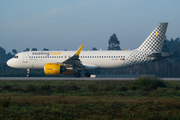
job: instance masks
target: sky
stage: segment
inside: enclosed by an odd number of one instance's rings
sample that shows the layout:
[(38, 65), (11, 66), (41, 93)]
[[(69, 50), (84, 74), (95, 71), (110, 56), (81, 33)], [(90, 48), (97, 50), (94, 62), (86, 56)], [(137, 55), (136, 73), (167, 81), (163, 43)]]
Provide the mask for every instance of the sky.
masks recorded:
[(91, 50), (94, 46), (98, 49), (107, 50), (108, 46), (108, 41), (111, 35), (115, 33), (120, 41), (120, 45), (121, 49), (134, 49), (140, 46), (142, 43), (160, 22), (169, 22), (168, 29), (166, 35), (168, 39), (180, 37), (180, 0), (109, 0), (0, 0), (0, 47), (3, 47), (7, 52), (11, 52), (13, 48), (20, 52), (21, 52), (27, 48), (36, 48), (39, 50), (46, 48), (50, 50), (77, 50), (81, 44), (84, 44), (83, 50)]

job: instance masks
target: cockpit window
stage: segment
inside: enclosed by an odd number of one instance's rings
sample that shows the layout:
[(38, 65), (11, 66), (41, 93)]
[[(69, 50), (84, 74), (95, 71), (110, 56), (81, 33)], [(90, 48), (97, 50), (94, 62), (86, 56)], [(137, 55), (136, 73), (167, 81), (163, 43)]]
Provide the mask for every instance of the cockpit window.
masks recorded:
[(14, 58), (18, 58), (18, 56), (14, 56)]

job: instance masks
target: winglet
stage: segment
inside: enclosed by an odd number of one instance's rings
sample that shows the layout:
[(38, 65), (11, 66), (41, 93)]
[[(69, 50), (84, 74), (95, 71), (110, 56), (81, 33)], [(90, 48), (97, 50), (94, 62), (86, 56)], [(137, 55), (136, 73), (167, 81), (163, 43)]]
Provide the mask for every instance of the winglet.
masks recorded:
[(83, 43), (79, 48), (75, 55), (80, 55), (82, 49), (84, 45)]

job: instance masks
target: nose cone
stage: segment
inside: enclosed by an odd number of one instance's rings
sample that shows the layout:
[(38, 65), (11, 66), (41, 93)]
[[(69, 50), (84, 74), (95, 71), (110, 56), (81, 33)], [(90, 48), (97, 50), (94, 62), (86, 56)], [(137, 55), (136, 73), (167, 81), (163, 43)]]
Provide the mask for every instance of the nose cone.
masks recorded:
[(7, 61), (7, 65), (10, 67), (15, 67), (15, 65), (12, 59), (11, 59)]
[(8, 60), (7, 63), (7, 65), (11, 67), (11, 60)]

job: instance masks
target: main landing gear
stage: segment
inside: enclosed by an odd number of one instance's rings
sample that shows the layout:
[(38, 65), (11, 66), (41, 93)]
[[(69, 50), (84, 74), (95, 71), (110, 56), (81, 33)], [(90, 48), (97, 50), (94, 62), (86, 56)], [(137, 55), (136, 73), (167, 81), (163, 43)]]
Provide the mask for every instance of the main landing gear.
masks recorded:
[(88, 72), (86, 72), (84, 76), (87, 78), (88, 78), (92, 75)]
[(81, 73), (80, 72), (76, 72), (74, 75), (74, 77), (81, 77)]
[[(81, 75), (80, 71), (77, 72), (73, 75), (76, 77), (81, 77)], [(84, 77), (88, 78), (92, 75), (88, 72), (86, 72), (84, 75)]]
[(27, 69), (27, 77), (30, 77), (30, 69)]

